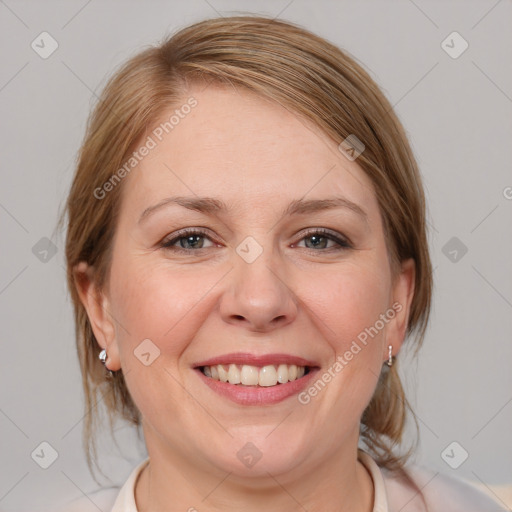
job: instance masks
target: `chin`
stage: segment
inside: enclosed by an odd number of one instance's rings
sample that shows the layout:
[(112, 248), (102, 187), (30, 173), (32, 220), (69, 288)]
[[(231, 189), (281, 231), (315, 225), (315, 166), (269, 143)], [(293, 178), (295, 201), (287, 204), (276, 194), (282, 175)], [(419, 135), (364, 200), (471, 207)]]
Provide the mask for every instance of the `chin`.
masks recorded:
[(268, 477), (268, 473), (276, 475), (291, 471), (301, 463), (303, 455), (303, 439), (296, 431), (291, 431), (284, 426), (277, 423), (271, 427), (267, 425), (259, 427), (252, 426), (248, 429), (242, 429), (234, 433), (229, 431), (234, 437), (223, 441), (221, 447), (222, 454), (219, 458), (219, 453), (211, 454), (216, 465), (220, 467), (225, 471), (241, 477)]

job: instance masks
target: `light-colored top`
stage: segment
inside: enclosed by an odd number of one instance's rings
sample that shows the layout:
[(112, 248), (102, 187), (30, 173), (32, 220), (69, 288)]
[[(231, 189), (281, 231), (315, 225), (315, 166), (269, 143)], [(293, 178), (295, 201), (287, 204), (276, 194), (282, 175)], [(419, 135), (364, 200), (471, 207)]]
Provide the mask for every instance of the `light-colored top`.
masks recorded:
[[(369, 455), (359, 448), (358, 458), (368, 471), (372, 479), (374, 488), (374, 499), (373, 512), (503, 512), (508, 510), (477, 489), (469, 483), (458, 478), (437, 472), (415, 465), (409, 465), (406, 470), (408, 474), (421, 490), (428, 508), (426, 509), (417, 491), (402, 479), (392, 475), (388, 470), (381, 469)], [(138, 512), (135, 501), (135, 484), (143, 469), (149, 463), (149, 457), (135, 467), (121, 489), (112, 489), (102, 490), (92, 494), (87, 498), (82, 498), (66, 505), (63, 511), (70, 512), (98, 512), (98, 506), (101, 511), (122, 512)]]

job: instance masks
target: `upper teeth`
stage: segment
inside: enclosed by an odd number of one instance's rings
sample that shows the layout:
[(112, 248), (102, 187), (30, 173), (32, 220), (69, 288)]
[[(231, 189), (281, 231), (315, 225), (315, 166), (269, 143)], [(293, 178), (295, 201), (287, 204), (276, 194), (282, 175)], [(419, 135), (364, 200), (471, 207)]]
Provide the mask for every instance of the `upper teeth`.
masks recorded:
[(268, 386), (273, 386), (279, 383), (283, 384), (301, 378), (305, 373), (305, 367), (301, 366), (281, 364), (279, 365), (269, 365), (261, 367), (246, 365), (229, 364), (225, 365), (203, 366), (203, 373), (208, 377), (232, 384)]

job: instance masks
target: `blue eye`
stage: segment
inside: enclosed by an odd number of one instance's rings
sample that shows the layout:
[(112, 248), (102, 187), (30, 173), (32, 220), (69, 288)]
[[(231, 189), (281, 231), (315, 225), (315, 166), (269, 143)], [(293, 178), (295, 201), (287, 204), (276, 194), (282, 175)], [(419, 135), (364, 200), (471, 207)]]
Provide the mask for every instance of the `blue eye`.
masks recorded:
[[(305, 234), (300, 241), (305, 240), (303, 241), (311, 240), (309, 247), (306, 241), (305, 246), (306, 248), (314, 250), (319, 249), (334, 250), (347, 249), (351, 247), (348, 241), (342, 237), (335, 234), (323, 228), (317, 228)], [(334, 247), (327, 247), (328, 242), (330, 241), (334, 243)]]
[[(204, 231), (193, 229), (188, 230), (184, 230), (172, 239), (162, 243), (162, 247), (167, 249), (188, 252), (205, 248), (204, 243), (205, 239), (212, 241), (207, 237), (207, 233)], [(177, 243), (179, 245), (175, 247)]]

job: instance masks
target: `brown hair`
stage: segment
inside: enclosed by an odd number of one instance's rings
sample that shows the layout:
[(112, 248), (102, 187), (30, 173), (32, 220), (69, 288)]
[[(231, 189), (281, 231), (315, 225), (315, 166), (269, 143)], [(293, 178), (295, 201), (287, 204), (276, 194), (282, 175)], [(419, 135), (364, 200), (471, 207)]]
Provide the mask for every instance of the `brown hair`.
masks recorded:
[[(427, 242), (424, 193), (417, 165), (403, 128), (388, 101), (368, 73), (347, 54), (323, 39), (291, 23), (258, 16), (239, 16), (206, 20), (184, 28), (158, 46), (147, 49), (130, 59), (108, 82), (90, 118), (74, 178), (60, 224), (67, 212), (66, 252), (69, 290), (73, 302), (76, 326), (76, 338), (86, 401), (84, 440), (88, 463), (91, 468), (91, 453), (96, 454), (93, 434), (96, 416), (95, 405), (101, 396), (111, 419), (120, 416), (140, 426), (140, 414), (127, 389), (121, 369), (109, 381), (98, 358), (100, 349), (76, 289), (78, 274), (75, 268), (78, 263), (84, 261), (94, 268), (94, 283), (100, 289), (108, 283), (112, 242), (121, 199), (122, 182), (100, 200), (95, 197), (94, 191), (102, 187), (126, 161), (135, 147), (166, 110), (176, 105), (192, 81), (206, 80), (243, 87), (280, 104), (295, 114), (311, 121), (338, 144), (353, 133), (366, 147), (356, 161), (373, 182), (380, 208), (394, 274), (400, 262), (408, 258), (416, 260), (415, 290), (407, 326), (408, 339), (414, 332), (416, 351), (422, 343), (429, 315), (432, 289), (431, 265)], [(401, 469), (410, 453), (398, 454), (394, 450), (401, 444), (408, 405), (395, 364), (389, 370), (385, 364), (375, 392), (361, 419), (361, 438), (378, 464), (389, 469)]]

